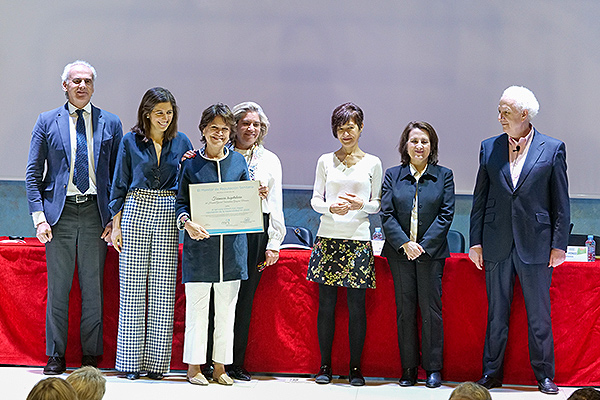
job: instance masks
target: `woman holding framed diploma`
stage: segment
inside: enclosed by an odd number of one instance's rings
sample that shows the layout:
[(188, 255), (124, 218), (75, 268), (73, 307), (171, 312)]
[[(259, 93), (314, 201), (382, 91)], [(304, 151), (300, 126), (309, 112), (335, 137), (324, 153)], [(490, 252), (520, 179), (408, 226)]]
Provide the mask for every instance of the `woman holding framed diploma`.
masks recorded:
[(211, 287), (214, 291), (215, 314), (214, 319), (214, 341), (212, 358), (214, 362), (213, 380), (224, 385), (230, 385), (234, 383), (225, 371), (225, 366), (233, 362), (233, 334), (236, 303), (241, 280), (247, 279), (247, 242), (245, 234), (231, 234), (211, 235), (200, 225), (191, 220), (190, 193), (189, 184), (238, 181), (249, 180), (247, 165), (244, 156), (224, 146), (229, 142), (230, 133), (234, 127), (234, 116), (226, 105), (219, 103), (209, 107), (203, 111), (199, 126), (202, 135), (201, 139), (205, 146), (192, 157), (183, 161), (180, 173), (176, 212), (179, 229), (185, 229), (182, 266), (186, 297), (186, 323), (183, 357), (183, 361), (188, 364), (187, 380), (192, 384), (207, 385), (208, 381), (201, 371), (201, 365), (206, 363), (208, 338), (209, 308)]
[(109, 206), (113, 215), (112, 243), (119, 254), (120, 298), (116, 364), (116, 370), (125, 372), (126, 379), (138, 379), (141, 371), (147, 371), (147, 378), (160, 380), (170, 367), (178, 251), (178, 235), (175, 217), (178, 169), (182, 155), (193, 148), (185, 134), (177, 132), (178, 109), (174, 97), (167, 89), (156, 87), (148, 90), (143, 96), (138, 111), (137, 123), (120, 143), (112, 185)]
[(363, 129), (363, 111), (354, 103), (345, 103), (334, 109), (331, 124), (334, 137), (342, 144), (336, 152), (323, 154), (318, 161), (311, 205), (314, 210), (322, 214), (316, 240), (309, 263), (307, 279), (319, 283), (318, 337), (321, 354), (321, 367), (315, 379), (317, 383), (326, 384), (332, 381), (331, 356), (335, 325), (335, 310), (338, 287), (346, 287), (349, 313), (350, 367), (349, 380), (352, 385), (361, 386), (366, 384), (359, 367), (366, 333), (365, 297), (367, 288), (375, 288), (374, 258), (370, 238), (369, 214), (377, 213), (380, 208), (382, 165), (378, 157), (366, 153), (359, 148), (358, 142)]

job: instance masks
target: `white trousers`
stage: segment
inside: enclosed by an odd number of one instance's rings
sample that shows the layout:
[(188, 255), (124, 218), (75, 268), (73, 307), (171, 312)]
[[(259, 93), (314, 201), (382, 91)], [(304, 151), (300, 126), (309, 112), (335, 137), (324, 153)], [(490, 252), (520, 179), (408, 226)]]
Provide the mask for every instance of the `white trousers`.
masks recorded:
[(185, 283), (186, 307), (185, 336), (183, 354), (183, 362), (188, 364), (201, 365), (207, 362), (206, 358), (208, 338), (209, 308), (211, 288), (214, 288), (214, 303), (215, 307), (214, 324), (213, 350), (212, 361), (228, 365), (233, 362), (233, 348), (235, 313), (236, 306), (240, 284), (240, 280), (215, 283), (193, 282)]

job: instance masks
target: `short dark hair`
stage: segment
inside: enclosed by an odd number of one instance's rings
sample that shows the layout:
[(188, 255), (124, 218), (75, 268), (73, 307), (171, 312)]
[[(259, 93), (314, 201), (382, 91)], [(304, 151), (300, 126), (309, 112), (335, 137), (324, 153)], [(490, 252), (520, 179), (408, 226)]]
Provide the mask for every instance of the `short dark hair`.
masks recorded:
[(338, 138), (337, 131), (338, 128), (352, 120), (359, 126), (359, 129), (362, 129), (363, 125), (364, 116), (363, 112), (361, 108), (355, 104), (351, 102), (347, 102), (336, 107), (333, 111), (331, 119), (331, 126), (334, 138)]
[(430, 143), (430, 152), (427, 163), (435, 166), (438, 162), (438, 136), (433, 126), (426, 122), (422, 121), (411, 121), (405, 128), (401, 135), (398, 150), (401, 156), (401, 164), (405, 166), (410, 163), (410, 157), (408, 153), (407, 146), (409, 136), (412, 130), (419, 129), (428, 134)]
[(173, 109), (173, 117), (170, 124), (164, 134), (164, 140), (168, 141), (174, 138), (177, 134), (178, 108), (174, 97), (170, 91), (161, 87), (154, 87), (147, 90), (141, 100), (138, 110), (136, 125), (131, 129), (134, 133), (143, 137), (147, 140), (150, 139), (150, 121), (149, 116), (156, 105), (160, 103), (169, 102)]
[(587, 388), (582, 388), (578, 389), (572, 393), (568, 400), (600, 400), (600, 392), (597, 390), (591, 387), (585, 387)]
[[(217, 117), (222, 117), (225, 122), (229, 127), (232, 132), (235, 128), (235, 119), (233, 114), (227, 105), (222, 103), (218, 103), (210, 106), (204, 110), (201, 116), (200, 122), (198, 127), (201, 132)], [(206, 143), (205, 135), (201, 135), (201, 139), (202, 143)]]

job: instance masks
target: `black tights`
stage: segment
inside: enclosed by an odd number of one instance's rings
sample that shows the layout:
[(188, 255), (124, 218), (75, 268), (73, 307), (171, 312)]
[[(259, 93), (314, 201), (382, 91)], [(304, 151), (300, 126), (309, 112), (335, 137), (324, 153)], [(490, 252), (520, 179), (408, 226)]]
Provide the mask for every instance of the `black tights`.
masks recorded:
[[(366, 318), (365, 301), (366, 289), (361, 289), (347, 288), (347, 301), (349, 312), (349, 322), (350, 368), (359, 367), (365, 339), (366, 331)], [(319, 284), (319, 302), (318, 319), (317, 323), (319, 344), (321, 353), (321, 364), (331, 366), (331, 355), (334, 335), (335, 323), (335, 309), (337, 298), (337, 293), (338, 287)]]

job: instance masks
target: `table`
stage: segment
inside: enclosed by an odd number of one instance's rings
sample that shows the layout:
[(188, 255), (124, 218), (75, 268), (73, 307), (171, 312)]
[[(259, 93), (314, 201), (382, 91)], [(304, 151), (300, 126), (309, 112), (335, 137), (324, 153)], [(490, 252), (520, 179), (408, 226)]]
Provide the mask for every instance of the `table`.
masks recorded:
[[(279, 263), (266, 269), (256, 294), (245, 366), (252, 372), (303, 374), (314, 374), (319, 370), (320, 360), (316, 323), (318, 304), (318, 286), (305, 278), (310, 250), (282, 250)], [(555, 342), (557, 384), (579, 386), (600, 384), (600, 262), (587, 263), (568, 262), (555, 269), (551, 290), (553, 331)], [(27, 238), (24, 243), (12, 244), (0, 243), (0, 364), (44, 366), (46, 362), (45, 347), (46, 268), (44, 247), (35, 239)], [(445, 344), (443, 378), (450, 381), (476, 380), (480, 377), (487, 308), (484, 272), (477, 270), (465, 254), (452, 254), (446, 264), (443, 280), (443, 307)], [(368, 289), (366, 301), (368, 324), (361, 369), (366, 376), (400, 378), (401, 368), (397, 340), (393, 284), (386, 258), (376, 257), (377, 289)], [(516, 282), (505, 361), (505, 383), (520, 384), (536, 384), (529, 362), (525, 310), (520, 285)], [(114, 368), (118, 319), (119, 284), (118, 277), (118, 253), (110, 247), (105, 266), (104, 354), (100, 361), (100, 368)], [(332, 365), (334, 374), (348, 374), (349, 352), (347, 327), (348, 319), (345, 291), (341, 290), (338, 297)], [(78, 283), (75, 277), (71, 297), (69, 339), (66, 357), (68, 367), (78, 367), (81, 359), (79, 333), (80, 297)], [(185, 307), (185, 298), (179, 270), (176, 296), (172, 369), (185, 369), (182, 359)]]

